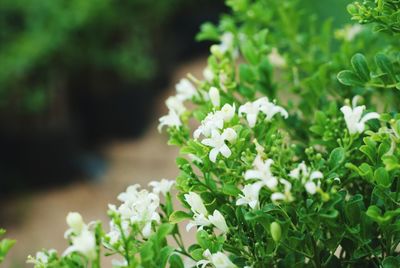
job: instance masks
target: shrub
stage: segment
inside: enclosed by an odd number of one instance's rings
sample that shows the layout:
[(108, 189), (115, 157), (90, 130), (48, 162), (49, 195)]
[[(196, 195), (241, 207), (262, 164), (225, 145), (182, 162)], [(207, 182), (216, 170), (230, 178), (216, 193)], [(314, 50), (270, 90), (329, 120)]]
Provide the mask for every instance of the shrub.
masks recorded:
[[(223, 17), (218, 25), (204, 24), (198, 38), (214, 40), (219, 43), (212, 46), (203, 80), (190, 75), (176, 86), (177, 94), (166, 101), (170, 113), (160, 118), (159, 130), (166, 126), (170, 143), (181, 148), (177, 163), (181, 173), (174, 181), (151, 182), (152, 191), (142, 190), (136, 184), (117, 197), (123, 204), (109, 207), (110, 230), (107, 234), (98, 222), (85, 224), (78, 213), (68, 214), (67, 221), (70, 227), (65, 235), (71, 245), (61, 256), (53, 251), (46, 251), (28, 260), (38, 267), (86, 267), (89, 263), (98, 268), (101, 245), (105, 246), (107, 255), (119, 255), (122, 261), (116, 267), (165, 267), (168, 262), (171, 267), (341, 267), (400, 267), (399, 246), (400, 241), (399, 224), (400, 125), (398, 84), (400, 80), (397, 22), (398, 1), (372, 1), (356, 2), (347, 7), (354, 19), (364, 22), (334, 30), (329, 19), (322, 24), (302, 8), (302, 1), (258, 0), (227, 0), (232, 13)], [(188, 219), (187, 231), (196, 227), (196, 243), (187, 247), (183, 243), (177, 223)], [(173, 210), (170, 190), (174, 183), (185, 212)], [(200, 123), (196, 129), (190, 128), (192, 119)], [(177, 246), (167, 244), (167, 237), (174, 239)]]

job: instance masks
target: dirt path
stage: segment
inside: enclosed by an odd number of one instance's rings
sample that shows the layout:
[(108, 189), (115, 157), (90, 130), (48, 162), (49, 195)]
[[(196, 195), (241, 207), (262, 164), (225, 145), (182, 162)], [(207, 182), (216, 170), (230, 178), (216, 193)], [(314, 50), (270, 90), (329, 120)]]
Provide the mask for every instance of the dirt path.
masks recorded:
[[(155, 179), (168, 178), (173, 178), (179, 173), (174, 163), (178, 152), (177, 148), (166, 145), (166, 137), (157, 133), (157, 118), (166, 112), (163, 101), (169, 95), (174, 93), (174, 84), (187, 74), (191, 73), (197, 77), (202, 77), (202, 71), (207, 60), (201, 58), (178, 67), (172, 80), (174, 81), (167, 93), (161, 97), (156, 107), (154, 122), (142, 137), (134, 141), (116, 142), (107, 146), (104, 151), (108, 161), (108, 168), (103, 180), (96, 182), (77, 182), (68, 186), (44, 192), (37, 192), (6, 202), (7, 210), (11, 211), (18, 216), (20, 222), (13, 227), (9, 228), (7, 237), (16, 239), (17, 243), (10, 253), (5, 263), (0, 266), (9, 268), (18, 267), (32, 267), (25, 264), (26, 256), (44, 248), (54, 248), (62, 253), (67, 245), (63, 237), (66, 228), (65, 217), (69, 211), (77, 211), (81, 213), (86, 221), (99, 220), (108, 225), (106, 213), (108, 203), (117, 203), (116, 198), (117, 194), (125, 190), (128, 185), (137, 183), (147, 186), (148, 182)], [(107, 261), (103, 267), (110, 267)]]

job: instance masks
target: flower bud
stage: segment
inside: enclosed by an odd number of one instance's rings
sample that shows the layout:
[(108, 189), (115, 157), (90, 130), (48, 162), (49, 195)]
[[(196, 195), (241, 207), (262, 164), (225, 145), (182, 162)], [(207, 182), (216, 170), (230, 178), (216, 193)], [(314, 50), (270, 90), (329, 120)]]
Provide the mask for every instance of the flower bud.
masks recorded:
[(215, 87), (211, 87), (209, 91), (209, 96), (212, 103), (214, 107), (219, 107), (220, 105), (220, 95), (218, 89)]
[(75, 212), (71, 212), (67, 214), (66, 221), (70, 228), (74, 230), (75, 232), (80, 233), (84, 226), (84, 223), (82, 217), (79, 213)]
[(276, 243), (280, 241), (281, 237), (281, 235), (282, 231), (279, 223), (277, 222), (272, 222), (270, 226), (270, 230), (272, 238)]

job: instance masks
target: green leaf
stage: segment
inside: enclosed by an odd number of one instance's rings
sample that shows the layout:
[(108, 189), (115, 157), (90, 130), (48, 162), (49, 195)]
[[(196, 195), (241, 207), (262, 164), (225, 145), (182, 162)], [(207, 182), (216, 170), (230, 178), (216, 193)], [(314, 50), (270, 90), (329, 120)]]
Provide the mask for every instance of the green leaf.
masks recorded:
[(183, 268), (184, 268), (184, 264), (180, 256), (176, 254), (172, 254), (169, 258), (169, 261), (170, 267)]
[(166, 223), (164, 223), (158, 228), (157, 233), (157, 238), (159, 241), (165, 239), (166, 236), (171, 233), (174, 227), (174, 225)]
[(370, 71), (364, 55), (357, 53), (352, 57), (351, 62), (353, 68), (356, 74), (360, 77), (362, 81), (367, 82), (370, 80)]
[(187, 219), (191, 219), (192, 217), (191, 215), (185, 212), (181, 211), (175, 211), (170, 215), (169, 220), (169, 222), (173, 224), (175, 224), (183, 221)]
[(361, 86), (364, 84), (360, 79), (353, 71), (345, 70), (338, 73), (337, 78), (339, 81), (341, 83), (348, 86)]
[(243, 55), (246, 60), (253, 65), (257, 65), (259, 62), (259, 58), (257, 54), (257, 49), (252, 43), (250, 40), (245, 40), (247, 41), (242, 42), (240, 48)]
[(389, 256), (390, 257), (386, 257), (382, 263), (383, 268), (396, 268), (400, 267), (400, 259), (399, 257)]
[(223, 193), (227, 195), (234, 196), (238, 196), (241, 192), (237, 187), (236, 185), (232, 184), (224, 184), (222, 190)]
[(6, 255), (9, 251), (14, 245), (17, 242), (14, 240), (6, 239), (2, 239), (4, 240), (0, 241), (0, 264), (3, 261)]
[(140, 254), (141, 256), (142, 262), (147, 262), (151, 261), (154, 257), (154, 254), (153, 245), (152, 241), (147, 241), (147, 242), (143, 244), (140, 250)]
[(367, 180), (367, 181), (372, 182), (374, 181), (373, 171), (372, 167), (368, 164), (366, 163), (362, 163), (359, 167), (360, 173), (358, 174)]
[(363, 201), (363, 196), (359, 194), (354, 195), (356, 196), (351, 197), (349, 201), (346, 202), (345, 207), (345, 213), (351, 224), (352, 225), (356, 225), (360, 223), (361, 216), (361, 212), (365, 210), (364, 204)]
[(204, 258), (203, 255), (204, 250), (201, 248), (197, 248), (199, 249), (196, 249), (190, 252), (190, 254), (195, 261), (199, 261), (203, 259)]
[(386, 155), (382, 157), (382, 160), (385, 165), (385, 168), (389, 171), (400, 168), (400, 164), (399, 160), (396, 156), (392, 155)]
[(392, 183), (392, 179), (384, 167), (381, 167), (374, 171), (374, 178), (378, 185), (382, 186), (383, 187), (388, 188), (390, 187)]
[(383, 73), (387, 74), (392, 81), (396, 81), (395, 73), (393, 67), (393, 65), (390, 60), (387, 56), (381, 53), (380, 53), (375, 56), (375, 60), (378, 66)]
[(345, 152), (344, 148), (340, 147), (333, 149), (329, 157), (328, 162), (330, 167), (333, 168), (340, 165), (344, 162), (345, 158)]
[[(167, 262), (171, 255), (174, 251), (174, 249), (173, 248), (169, 246), (166, 246), (161, 249), (159, 258), (158, 263), (159, 267), (166, 267)], [(175, 267), (177, 266), (172, 266)]]
[(200, 32), (196, 35), (196, 40), (200, 41), (207, 40), (218, 41), (220, 37), (219, 38), (219, 33), (217, 27), (211, 23), (207, 22), (203, 24), (202, 24), (200, 28)]
[(196, 233), (196, 239), (198, 243), (204, 250), (209, 249), (211, 248), (211, 244), (212, 244), (209, 238), (209, 236), (207, 232), (203, 230), (201, 230)]

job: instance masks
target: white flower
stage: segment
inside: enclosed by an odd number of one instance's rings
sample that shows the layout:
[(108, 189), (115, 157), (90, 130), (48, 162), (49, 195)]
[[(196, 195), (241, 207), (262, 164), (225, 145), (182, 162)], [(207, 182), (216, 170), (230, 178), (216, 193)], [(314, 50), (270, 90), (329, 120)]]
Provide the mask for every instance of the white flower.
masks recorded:
[[(294, 169), (290, 172), (289, 176), (296, 179), (302, 179), (302, 181), (306, 190), (309, 194), (314, 195), (317, 191), (320, 186), (320, 182), (319, 180), (323, 178), (323, 174), (319, 171), (313, 171), (311, 172), (309, 168), (306, 166), (304, 162), (303, 162), (298, 165), (298, 167)], [(318, 180), (317, 184), (315, 181)]]
[(35, 266), (42, 267), (47, 267), (48, 262), (49, 260), (49, 256), (51, 256), (53, 254), (57, 254), (57, 252), (55, 249), (51, 249), (46, 252), (42, 251), (37, 252), (35, 257), (33, 257), (29, 255), (27, 259), (26, 263), (34, 264)]
[(121, 229), (125, 237), (129, 236), (129, 234), (131, 230), (129, 225), (129, 221), (125, 220), (124, 219), (121, 223), (121, 228), (120, 230), (119, 225), (118, 227), (112, 219), (109, 224), (110, 226), (110, 230), (106, 235), (109, 239), (109, 243), (112, 245), (116, 244), (116, 243), (122, 239), (122, 236)]
[(340, 109), (343, 114), (344, 114), (344, 118), (350, 135), (351, 134), (362, 133), (365, 129), (365, 123), (370, 120), (373, 119), (379, 119), (380, 115), (376, 112), (372, 112), (368, 113), (363, 116), (362, 115), (366, 107), (364, 105), (360, 106), (356, 106), (358, 96), (355, 96), (353, 99), (352, 107), (346, 105), (344, 106)]
[(118, 196), (118, 199), (123, 202), (118, 208), (117, 211), (121, 216), (122, 220), (126, 220), (132, 223), (138, 224), (141, 229), (142, 233), (145, 238), (149, 237), (151, 233), (151, 225), (153, 221), (160, 222), (160, 216), (157, 211), (159, 204), (159, 199), (158, 194), (150, 193), (146, 190), (142, 190), (138, 191), (139, 185), (134, 185), (127, 188), (126, 192), (122, 193)]
[(284, 67), (286, 64), (286, 62), (284, 58), (279, 54), (278, 49), (274, 47), (271, 52), (268, 56), (268, 60), (269, 60), (271, 64), (277, 67)]
[(298, 168), (293, 169), (289, 174), (289, 176), (296, 179), (300, 179), (302, 175), (303, 176), (308, 176), (309, 174), (308, 175), (309, 171), (303, 160), (297, 167)]
[(201, 143), (212, 148), (209, 154), (209, 157), (210, 161), (214, 162), (215, 164), (217, 156), (221, 153), (224, 157), (229, 158), (231, 154), (231, 150), (229, 148), (225, 143), (225, 140), (229, 140), (227, 141), (232, 142), (236, 139), (237, 135), (236, 133), (233, 129), (229, 128), (228, 128), (221, 134), (216, 130), (212, 130), (211, 138), (204, 139)]
[(203, 214), (194, 213), (193, 217), (193, 221), (191, 221), (187, 224), (186, 229), (187, 232), (189, 232), (192, 227), (196, 226), (200, 226), (201, 227), (197, 229), (200, 230), (202, 230), (204, 226), (208, 226), (212, 224), (211, 223), (209, 219)]
[(149, 183), (149, 187), (150, 185), (153, 189), (153, 192), (157, 194), (163, 193), (163, 196), (166, 196), (169, 191), (170, 193), (171, 188), (175, 183), (175, 181), (163, 179), (160, 180), (162, 181), (153, 181)]
[(252, 128), (255, 126), (257, 119), (258, 114), (260, 110), (258, 109), (260, 108), (259, 105), (253, 102), (248, 102), (241, 106), (240, 106), (238, 111), (239, 115), (242, 115), (244, 112), (246, 115), (246, 119), (248, 122), (250, 127)]
[(202, 120), (201, 125), (194, 131), (193, 135), (195, 139), (199, 138), (201, 134), (205, 136), (205, 137), (209, 137), (211, 134), (213, 130), (222, 129), (224, 124), (224, 120), (223, 115), (220, 111), (214, 112), (216, 113), (211, 112), (208, 114), (204, 120)]
[(235, 114), (235, 105), (225, 104), (221, 109), (220, 111), (210, 112), (202, 121), (200, 126), (194, 131), (193, 136), (196, 140), (197, 139), (202, 135), (209, 138), (213, 130), (220, 130), (224, 127), (224, 122), (228, 122), (231, 121)]
[(82, 254), (88, 258), (89, 260), (93, 260), (95, 259), (97, 255), (96, 250), (96, 243), (95, 234), (87, 229), (88, 228), (84, 228), (80, 234), (76, 236), (71, 237), (71, 239), (72, 245), (67, 248), (63, 254), (63, 256), (69, 255), (73, 252), (78, 252)]
[(209, 91), (209, 97), (214, 107), (219, 107), (220, 105), (220, 97), (219, 90), (215, 87), (211, 87)]
[(181, 99), (176, 96), (171, 96), (166, 100), (166, 104), (169, 110), (169, 111), (173, 111), (178, 115), (179, 115), (183, 114), (186, 110), (186, 109), (183, 103), (182, 99)]
[(237, 200), (236, 205), (244, 205), (244, 204), (248, 205), (253, 209), (258, 205), (259, 193), (260, 190), (263, 185), (263, 183), (261, 182), (257, 182), (257, 183), (245, 185), (243, 189), (242, 190), (243, 195), (238, 195), (241, 197)]
[(280, 201), (280, 200), (288, 202), (294, 201), (290, 191), (292, 187), (292, 184), (288, 181), (284, 179), (280, 179), (280, 184), (281, 182), (284, 186), (284, 190), (282, 194), (282, 192), (274, 192), (271, 196), (271, 200), (274, 202)]
[(205, 79), (209, 82), (211, 82), (214, 78), (214, 74), (212, 70), (208, 67), (206, 67), (203, 71), (203, 75)]
[(225, 104), (221, 109), (221, 111), (220, 112), (224, 121), (225, 122), (229, 122), (234, 117), (235, 113), (235, 105)]
[(116, 268), (121, 267), (121, 268), (123, 267), (127, 267), (128, 265), (128, 263), (126, 259), (124, 257), (122, 260), (114, 259), (112, 259), (112, 267)]
[(185, 200), (189, 205), (194, 213), (206, 215), (208, 215), (208, 212), (205, 206), (204, 205), (203, 201), (201, 198), (197, 193), (193, 192), (189, 192), (189, 193), (184, 195)]
[(265, 185), (270, 189), (275, 189), (278, 183), (278, 179), (272, 175), (272, 173), (270, 169), (270, 167), (273, 163), (273, 159), (267, 159), (263, 161), (260, 155), (257, 155), (253, 163), (253, 165), (255, 169), (245, 171), (244, 177), (246, 180), (253, 179), (259, 179)]
[(209, 264), (211, 264), (216, 268), (236, 268), (237, 266), (232, 263), (228, 257), (224, 253), (220, 252), (219, 252), (212, 254), (208, 249), (204, 251), (203, 255), (205, 259), (198, 262), (197, 263), (197, 267), (204, 268)]
[(184, 101), (184, 100), (188, 100), (193, 98), (197, 93), (196, 88), (188, 79), (184, 78), (185, 79), (181, 79), (178, 84), (177, 83), (175, 87), (177, 92), (177, 98)]
[(208, 217), (209, 221), (220, 230), (224, 233), (226, 233), (230, 230), (229, 229), (226, 223), (225, 219), (221, 213), (217, 210), (215, 210), (213, 214)]
[(85, 224), (83, 221), (81, 214), (80, 214), (77, 212), (69, 212), (66, 218), (66, 221), (72, 232), (77, 233), (77, 234), (81, 232), (85, 225)]
[(221, 43), (218, 45), (212, 45), (211, 48), (211, 53), (216, 55), (218, 56), (224, 54), (229, 51), (233, 49), (234, 41), (234, 35), (230, 32), (225, 32), (221, 37)]
[(287, 118), (288, 114), (286, 110), (281, 107), (276, 105), (273, 103), (269, 102), (269, 101), (267, 97), (263, 97), (253, 102), (248, 102), (241, 106), (240, 106), (238, 111), (239, 115), (246, 114), (246, 119), (248, 122), (250, 127), (252, 128), (255, 126), (259, 112), (263, 112), (266, 116), (266, 120), (269, 121), (277, 114), (280, 113), (283, 117)]
[[(321, 179), (323, 178), (323, 174), (319, 171), (313, 171), (310, 175), (309, 179), (304, 185), (304, 186), (306, 190), (309, 194), (314, 195), (317, 191), (320, 186), (320, 182), (319, 179)], [(315, 180), (319, 180), (318, 181), (316, 185)]]
[(183, 124), (182, 123), (179, 117), (179, 116), (175, 111), (171, 110), (167, 115), (161, 117), (159, 120), (160, 123), (158, 127), (158, 131), (161, 132), (161, 131), (164, 126), (173, 127), (179, 127)]
[(266, 115), (266, 119), (264, 120), (271, 121), (274, 116), (279, 113), (283, 117), (286, 119), (288, 116), (288, 114), (286, 110), (280, 106), (273, 104), (275, 103), (268, 102), (260, 106), (260, 111), (261, 111)]

